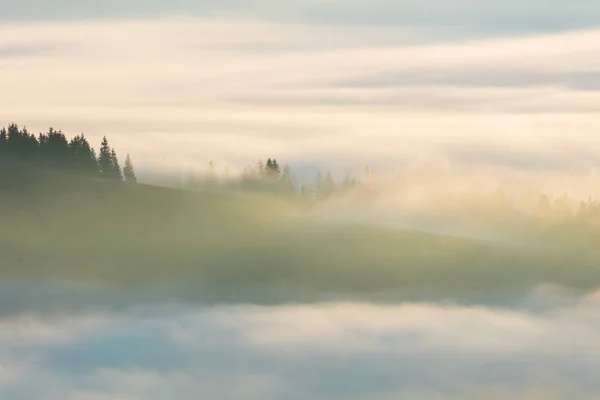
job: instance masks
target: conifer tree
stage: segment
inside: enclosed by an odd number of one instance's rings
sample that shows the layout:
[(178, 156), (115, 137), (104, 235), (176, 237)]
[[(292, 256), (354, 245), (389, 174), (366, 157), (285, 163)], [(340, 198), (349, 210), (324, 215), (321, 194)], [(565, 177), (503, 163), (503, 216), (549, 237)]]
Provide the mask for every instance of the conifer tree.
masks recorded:
[(257, 163), (257, 176), (260, 180), (261, 179), (265, 177), (266, 167), (264, 163), (260, 158)]
[(71, 153), (68, 142), (65, 135), (60, 130), (56, 131), (51, 127), (46, 134), (41, 134), (39, 137), (39, 142), (40, 154), (44, 160), (55, 166), (59, 166), (65, 168), (69, 166), (69, 160)]
[(90, 176), (96, 175), (99, 171), (98, 162), (95, 151), (91, 146), (83, 134), (76, 136), (69, 142), (69, 147), (71, 152), (72, 164), (75, 169), (83, 174)]
[(287, 192), (294, 191), (295, 191), (295, 178), (290, 168), (287, 164), (284, 168), (283, 173), (280, 179), (282, 183), (282, 189)]
[(275, 178), (279, 178), (281, 175), (281, 170), (279, 165), (276, 159), (273, 159), (272, 162), (272, 166), (271, 168), (273, 177)]
[(117, 158), (116, 152), (113, 147), (113, 149), (111, 149), (111, 154), (110, 156), (112, 168), (111, 176), (113, 179), (122, 181), (123, 180), (122, 171)]
[(130, 156), (128, 152), (126, 159), (124, 170), (123, 170), (125, 181), (129, 183), (137, 183), (137, 179), (135, 173), (132, 161)]
[(98, 160), (99, 167), (102, 174), (108, 174), (110, 171), (112, 166), (111, 157), (111, 150), (106, 137), (104, 137), (101, 143)]
[(6, 128), (2, 128), (0, 131), (0, 154), (4, 155), (7, 154), (7, 147), (8, 137)]
[(114, 177), (114, 173), (113, 169), (114, 167), (112, 155), (112, 150), (109, 145), (106, 137), (103, 137), (100, 148), (99, 152), (98, 161), (100, 172), (104, 178), (109, 178), (109, 179)]

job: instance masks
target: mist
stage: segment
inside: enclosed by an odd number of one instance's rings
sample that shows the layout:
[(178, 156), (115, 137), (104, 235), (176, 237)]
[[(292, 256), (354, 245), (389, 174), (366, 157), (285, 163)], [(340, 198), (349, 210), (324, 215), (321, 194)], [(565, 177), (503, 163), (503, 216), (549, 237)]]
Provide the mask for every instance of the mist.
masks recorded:
[(0, 180), (0, 398), (20, 400), (226, 399), (408, 399), (599, 399), (600, 209), (599, 143), (600, 9), (594, 2), (520, 1), (326, 1), (127, 1), (0, 0), (0, 126)]

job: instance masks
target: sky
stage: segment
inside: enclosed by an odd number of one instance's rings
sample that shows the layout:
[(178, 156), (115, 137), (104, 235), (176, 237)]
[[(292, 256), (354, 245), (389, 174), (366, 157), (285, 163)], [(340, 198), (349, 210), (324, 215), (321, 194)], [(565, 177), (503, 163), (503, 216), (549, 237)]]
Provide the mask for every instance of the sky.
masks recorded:
[[(130, 153), (142, 179), (158, 171), (203, 171), (210, 160), (234, 172), (261, 158), (274, 157), (298, 170), (362, 171), (366, 164), (385, 171), (421, 163), (459, 164), (460, 176), (504, 169), (563, 183), (566, 175), (593, 176), (579, 181), (583, 191), (594, 185), (600, 156), (600, 4), (597, 0), (416, 0), (171, 0), (0, 0), (0, 125), (15, 122), (37, 133), (51, 126), (73, 136), (82, 132), (97, 146), (106, 134), (122, 160)], [(600, 297), (598, 292), (574, 295), (563, 288), (541, 285), (512, 308), (491, 303), (472, 306), (437, 302), (280, 304), (276, 306), (245, 304), (218, 305), (144, 302), (145, 295), (117, 307), (106, 303), (130, 296), (105, 287), (54, 286), (49, 282), (2, 284), (0, 294), (0, 398), (101, 400), (146, 399), (479, 399), (597, 399), (600, 389), (597, 381)], [(441, 174), (429, 184), (438, 189), (451, 187), (451, 177)], [(432, 192), (413, 192), (416, 204)]]
[(408, 164), (442, 160), (474, 166), (492, 165), (515, 170), (554, 171), (585, 174), (600, 163), (600, 145), (596, 139), (600, 121), (600, 25), (600, 5), (595, 1), (442, 1), (342, 0), (172, 1), (0, 1), (0, 120), (5, 124), (14, 121), (37, 133), (52, 126), (72, 135), (83, 132), (96, 144), (105, 133), (122, 158), (130, 152), (139, 170), (204, 171), (210, 159), (220, 168), (238, 170), (260, 158), (274, 157), (297, 168), (318, 167), (341, 172), (362, 170), (366, 164), (388, 171)]

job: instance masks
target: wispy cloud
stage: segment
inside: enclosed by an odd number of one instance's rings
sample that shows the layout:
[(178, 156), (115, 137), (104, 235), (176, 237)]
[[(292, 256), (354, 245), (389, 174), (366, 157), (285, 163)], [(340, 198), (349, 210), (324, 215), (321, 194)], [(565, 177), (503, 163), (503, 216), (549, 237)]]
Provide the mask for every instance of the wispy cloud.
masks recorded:
[[(480, 161), (543, 169), (573, 160), (583, 170), (596, 164), (594, 156), (585, 161), (573, 155), (595, 148), (592, 139), (600, 127), (597, 116), (600, 93), (594, 79), (599, 73), (600, 32), (593, 30), (535, 36), (446, 43), (421, 43), (418, 32), (396, 27), (311, 26), (244, 19), (201, 19), (183, 17), (173, 18), (27, 24), (16, 23), (0, 26), (0, 48), (8, 49), (12, 56), (3, 58), (0, 84), (9, 95), (0, 99), (2, 120), (22, 122), (35, 132), (51, 124), (73, 133), (85, 132), (95, 141), (107, 133), (118, 149), (132, 153), (140, 169), (161, 165), (185, 170), (213, 159), (238, 168), (268, 153), (293, 164), (310, 162), (342, 166), (372, 163), (399, 164), (418, 159), (460, 161), (468, 152), (501, 153), (500, 149), (516, 148), (526, 162), (512, 162), (513, 151)], [(567, 145), (573, 153), (549, 154), (540, 163), (535, 155), (546, 147)], [(51, 53), (31, 51), (18, 53), (14, 49), (52, 49)]]

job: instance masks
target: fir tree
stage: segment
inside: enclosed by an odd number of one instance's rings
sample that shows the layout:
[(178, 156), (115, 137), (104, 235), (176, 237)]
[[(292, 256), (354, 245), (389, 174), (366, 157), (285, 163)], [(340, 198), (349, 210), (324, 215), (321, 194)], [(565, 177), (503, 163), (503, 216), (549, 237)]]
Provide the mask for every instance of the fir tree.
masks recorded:
[(271, 169), (273, 177), (275, 178), (279, 178), (281, 175), (281, 170), (279, 165), (276, 159), (273, 159), (272, 161), (272, 165)]
[(60, 131), (56, 131), (51, 127), (46, 134), (40, 134), (39, 141), (40, 154), (44, 160), (54, 166), (59, 166), (65, 168), (69, 167), (69, 157), (71, 154), (66, 136)]
[(102, 176), (107, 179), (117, 179), (122, 180), (121, 172), (116, 155), (115, 151), (109, 145), (105, 136), (101, 143), (99, 155), (98, 159), (98, 163)]
[(91, 146), (83, 134), (76, 136), (69, 142), (69, 146), (71, 153), (73, 168), (85, 175), (92, 176), (96, 175), (99, 171), (98, 162), (95, 151)]
[(0, 154), (5, 155), (7, 152), (7, 148), (8, 136), (6, 128), (2, 128), (0, 131)]
[(113, 149), (111, 149), (111, 155), (110, 155), (112, 167), (111, 177), (116, 180), (118, 180), (122, 181), (123, 179), (122, 171), (117, 157), (116, 152), (113, 147)]
[(130, 156), (128, 152), (126, 159), (125, 164), (125, 166), (123, 172), (124, 173), (125, 181), (129, 183), (137, 183), (137, 180), (132, 161)]
[(112, 169), (111, 150), (106, 137), (104, 137), (101, 143), (98, 160), (98, 164), (100, 169), (100, 172), (104, 175), (109, 175)]
[(282, 183), (282, 189), (287, 192), (295, 191), (295, 184), (296, 184), (294, 175), (293, 174), (290, 167), (286, 165), (284, 168), (283, 173), (281, 176), (280, 180)]

